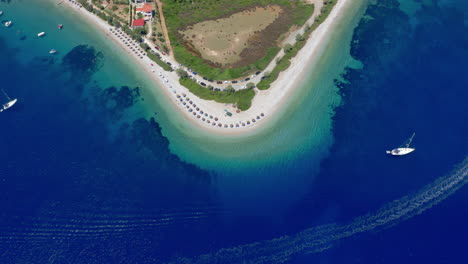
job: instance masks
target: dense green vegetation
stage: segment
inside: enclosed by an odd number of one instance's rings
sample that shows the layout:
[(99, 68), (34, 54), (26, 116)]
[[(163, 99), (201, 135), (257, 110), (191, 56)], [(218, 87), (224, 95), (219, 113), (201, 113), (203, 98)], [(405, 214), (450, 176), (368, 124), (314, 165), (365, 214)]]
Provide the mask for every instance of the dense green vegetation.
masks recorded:
[(126, 21), (116, 16), (109, 10), (105, 10), (103, 12), (93, 7), (93, 5), (97, 6), (101, 9), (105, 9), (98, 1), (94, 1), (93, 0), (93, 4), (86, 1), (88, 0), (76, 0), (85, 8), (90, 12), (95, 14), (110, 24), (110, 25), (122, 28), (122, 30), (134, 40), (140, 43), (141, 47), (146, 51), (148, 57), (160, 66), (167, 71), (172, 71), (172, 68), (164, 62), (161, 59), (158, 55), (151, 53), (149, 47), (145, 44), (143, 44), (142, 36), (147, 33), (142, 29), (133, 30), (128, 26), (126, 25)]
[(160, 57), (155, 54), (150, 52), (147, 50), (146, 52), (148, 57), (160, 66), (166, 71), (172, 71), (172, 68), (167, 64), (163, 61), (162, 61)]
[(217, 18), (232, 14), (246, 8), (254, 6), (265, 6), (275, 4), (288, 8), (294, 8), (294, 24), (301, 25), (310, 17), (310, 9), (312, 6), (301, 1), (279, 0), (238, 0), (234, 1), (230, 0), (205, 0), (201, 1), (185, 0), (162, 0), (164, 9), (164, 14), (167, 25), (171, 29), (178, 29), (186, 25)]
[(249, 109), (251, 105), (251, 102), (255, 95), (254, 89), (245, 89), (237, 91), (219, 91), (211, 90), (207, 88), (201, 86), (190, 78), (180, 78), (179, 83), (189, 89), (191, 93), (202, 99), (209, 100), (213, 100), (220, 103), (232, 103), (237, 105), (238, 109), (243, 111)]
[(247, 66), (235, 68), (226, 69), (216, 68), (209, 65), (202, 59), (189, 53), (182, 45), (174, 45), (171, 39), (171, 43), (173, 46), (174, 55), (177, 61), (187, 66), (197, 72), (201, 75), (207, 78), (217, 80), (230, 80), (239, 78), (246, 75), (251, 72), (265, 69), (271, 61), (276, 55), (280, 49), (280, 47), (272, 47), (267, 50), (267, 54), (262, 58), (253, 64)]
[(227, 16), (253, 6), (265, 6), (273, 4), (280, 5), (290, 12), (292, 12), (293, 22), (290, 26), (295, 25), (302, 26), (313, 12), (313, 5), (307, 4), (301, 1), (277, 0), (206, 0), (202, 1), (182, 0), (162, 0), (164, 9), (164, 14), (169, 33), (170, 38), (176, 60), (181, 63), (202, 75), (210, 79), (221, 80), (227, 80), (236, 79), (255, 71), (262, 70), (268, 65), (279, 51), (281, 47), (275, 46), (273, 42), (271, 47), (266, 47), (266, 55), (254, 63), (242, 67), (222, 69), (211, 66), (201, 58), (189, 52), (183, 45), (176, 36), (176, 32), (187, 25), (211, 19)]
[(291, 64), (290, 60), (294, 57), (305, 44), (305, 41), (310, 35), (328, 16), (338, 0), (324, 0), (324, 4), (322, 8), (319, 16), (314, 21), (313, 25), (307, 27), (303, 35), (296, 37), (297, 42), (293, 45), (285, 48), (285, 55), (278, 61), (277, 65), (269, 75), (269, 76), (264, 79), (257, 84), (257, 89), (264, 90), (270, 88), (271, 83), (275, 81), (278, 77), (280, 73), (288, 68)]
[[(90, 12), (95, 14), (102, 19), (112, 26), (121, 27), (121, 26), (126, 24), (128, 22), (123, 19), (113, 14), (111, 10), (104, 9), (104, 7), (100, 2), (94, 1), (91, 3), (85, 0), (77, 0), (82, 6)], [(96, 9), (93, 5), (93, 4), (99, 8)]]

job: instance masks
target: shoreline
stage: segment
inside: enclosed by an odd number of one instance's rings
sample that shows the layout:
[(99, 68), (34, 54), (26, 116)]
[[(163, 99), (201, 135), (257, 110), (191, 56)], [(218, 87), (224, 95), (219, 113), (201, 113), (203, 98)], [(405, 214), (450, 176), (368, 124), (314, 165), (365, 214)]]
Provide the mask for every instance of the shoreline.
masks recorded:
[[(249, 109), (237, 114), (231, 105), (201, 99), (194, 95), (186, 88), (179, 84), (179, 79), (175, 72), (166, 72), (145, 55), (141, 58), (141, 53), (134, 53), (123, 40), (117, 36), (115, 28), (109, 25), (100, 18), (84, 9), (69, 1), (63, 1), (60, 6), (67, 6), (96, 27), (111, 41), (128, 54), (151, 81), (162, 91), (175, 109), (182, 113), (183, 118), (198, 129), (214, 134), (223, 135), (241, 135), (254, 133), (265, 127), (271, 126), (275, 117), (288, 108), (289, 97), (297, 90), (310, 67), (315, 66), (321, 55), (321, 50), (326, 48), (329, 34), (339, 17), (346, 15), (346, 7), (353, 1), (349, 0), (339, 0), (325, 21), (312, 32), (305, 45), (291, 61), (290, 67), (281, 73), (276, 81), (266, 90), (255, 90), (256, 94)], [(227, 110), (233, 114), (229, 118), (226, 114)], [(141, 50), (138, 44), (136, 49)], [(130, 38), (128, 42), (134, 42)]]

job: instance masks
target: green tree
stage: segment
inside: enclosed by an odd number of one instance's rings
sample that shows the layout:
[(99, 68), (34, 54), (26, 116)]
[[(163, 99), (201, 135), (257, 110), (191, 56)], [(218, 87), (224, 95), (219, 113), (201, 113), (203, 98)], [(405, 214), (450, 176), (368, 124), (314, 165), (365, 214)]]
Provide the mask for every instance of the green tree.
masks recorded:
[(232, 85), (230, 85), (226, 87), (226, 91), (230, 93), (236, 92), (235, 91), (235, 90)]
[(114, 20), (113, 23), (114, 26), (118, 28), (122, 27), (121, 26), (121, 24), (118, 20)]
[(188, 77), (188, 73), (184, 70), (180, 68), (179, 67), (176, 71), (176, 74), (181, 78), (186, 78)]
[(293, 46), (292, 45), (288, 43), (288, 45), (287, 43), (284, 47), (284, 52), (286, 52), (286, 53), (291, 51), (293, 48)]
[(304, 41), (305, 39), (303, 35), (301, 34), (297, 34), (296, 37), (296, 41)]
[(252, 82), (250, 82), (246, 84), (246, 88), (249, 89), (253, 89), (255, 86), (256, 85)]
[(151, 48), (145, 43), (141, 43), (140, 45), (142, 49), (146, 50), (145, 51)]

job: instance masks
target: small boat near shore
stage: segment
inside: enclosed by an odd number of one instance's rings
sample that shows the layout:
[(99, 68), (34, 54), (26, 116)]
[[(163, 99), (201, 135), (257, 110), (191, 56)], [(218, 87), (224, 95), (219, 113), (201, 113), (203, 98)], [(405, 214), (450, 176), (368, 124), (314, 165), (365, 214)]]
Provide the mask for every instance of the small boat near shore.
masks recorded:
[(0, 112), (2, 112), (12, 107), (17, 101), (16, 97), (15, 99), (11, 99), (2, 88), (2, 92), (3, 92), (5, 96), (9, 101), (1, 106), (0, 108)]
[(57, 51), (55, 49), (51, 49), (49, 52), (49, 54), (55, 54)]
[(12, 21), (8, 21), (4, 23), (5, 28), (6, 27), (10, 27), (12, 23)]
[(36, 35), (39, 37), (41, 37), (45, 35), (47, 33), (43, 32), (41, 32)]
[(408, 141), (401, 146), (390, 151), (387, 150), (386, 153), (391, 155), (394, 156), (401, 156), (409, 154), (414, 151), (415, 151), (415, 148), (410, 148), (410, 145), (415, 135), (415, 133), (413, 133), (413, 134)]

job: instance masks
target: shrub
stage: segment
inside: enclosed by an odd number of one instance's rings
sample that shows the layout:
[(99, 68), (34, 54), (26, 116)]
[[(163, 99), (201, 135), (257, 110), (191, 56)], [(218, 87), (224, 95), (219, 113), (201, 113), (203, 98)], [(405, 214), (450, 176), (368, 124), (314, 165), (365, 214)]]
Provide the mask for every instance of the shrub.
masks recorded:
[(188, 73), (184, 70), (180, 68), (179, 67), (176, 71), (177, 75), (181, 78), (186, 78), (188, 77)]

